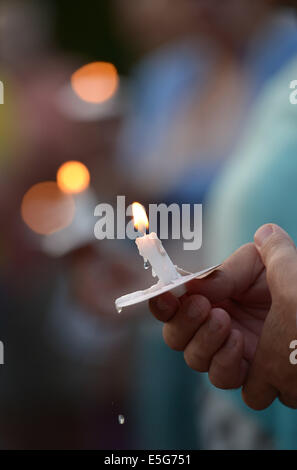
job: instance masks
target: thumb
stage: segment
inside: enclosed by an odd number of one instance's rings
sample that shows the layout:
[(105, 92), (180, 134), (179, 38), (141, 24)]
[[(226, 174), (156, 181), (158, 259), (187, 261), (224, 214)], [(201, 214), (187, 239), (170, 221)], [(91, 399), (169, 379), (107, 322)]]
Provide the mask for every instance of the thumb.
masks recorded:
[(293, 290), (296, 292), (297, 276), (297, 251), (294, 243), (288, 234), (278, 226), (274, 224), (266, 224), (259, 228), (254, 236), (255, 244), (259, 252), (266, 269), (268, 285), (271, 291), (272, 297), (277, 293), (287, 293)]

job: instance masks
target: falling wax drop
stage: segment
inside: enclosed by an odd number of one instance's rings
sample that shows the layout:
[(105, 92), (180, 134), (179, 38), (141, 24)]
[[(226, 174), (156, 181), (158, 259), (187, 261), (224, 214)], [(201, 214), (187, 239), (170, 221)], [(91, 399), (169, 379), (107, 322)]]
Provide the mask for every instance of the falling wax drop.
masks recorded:
[(118, 307), (118, 305), (116, 308), (118, 313), (120, 314), (122, 311), (122, 307)]
[(148, 260), (145, 260), (144, 263), (144, 269), (146, 270), (150, 268), (150, 264)]
[(125, 417), (123, 415), (119, 415), (118, 418), (119, 424), (121, 424), (121, 425), (125, 423)]

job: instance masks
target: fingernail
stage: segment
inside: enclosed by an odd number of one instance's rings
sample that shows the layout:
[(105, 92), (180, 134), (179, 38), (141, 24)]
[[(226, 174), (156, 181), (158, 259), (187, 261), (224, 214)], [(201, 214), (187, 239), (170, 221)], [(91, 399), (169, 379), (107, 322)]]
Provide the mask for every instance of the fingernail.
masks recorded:
[(273, 233), (273, 229), (272, 225), (264, 225), (264, 226), (258, 229), (254, 237), (255, 243), (258, 247), (261, 247), (264, 243)]
[(166, 311), (170, 310), (170, 305), (164, 298), (160, 296), (157, 300), (157, 308), (162, 311)]

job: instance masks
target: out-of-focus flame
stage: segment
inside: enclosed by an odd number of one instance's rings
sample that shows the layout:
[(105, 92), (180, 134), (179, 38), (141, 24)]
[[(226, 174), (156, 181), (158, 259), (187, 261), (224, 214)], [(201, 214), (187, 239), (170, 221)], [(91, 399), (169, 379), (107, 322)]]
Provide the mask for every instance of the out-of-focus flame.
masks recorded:
[(76, 94), (83, 100), (90, 103), (101, 103), (111, 98), (117, 90), (119, 83), (119, 79), (117, 70), (113, 64), (106, 62), (93, 62), (82, 67), (72, 74), (71, 81), (72, 87)]
[(24, 221), (30, 228), (33, 231), (42, 235), (49, 235), (65, 228), (71, 224), (75, 214), (75, 205), (73, 197), (69, 194), (65, 194), (60, 190), (55, 182), (42, 182), (31, 187), (24, 196), (21, 205), (21, 214)]
[(79, 193), (85, 190), (89, 186), (90, 182), (90, 174), (88, 169), (83, 163), (76, 161), (70, 161), (63, 164), (59, 169), (57, 173), (57, 183), (61, 191), (68, 193)]
[(135, 201), (132, 205), (132, 212), (134, 220), (134, 225), (137, 230), (142, 233), (145, 234), (149, 226), (149, 223), (147, 215), (145, 209), (140, 203), (136, 202)]

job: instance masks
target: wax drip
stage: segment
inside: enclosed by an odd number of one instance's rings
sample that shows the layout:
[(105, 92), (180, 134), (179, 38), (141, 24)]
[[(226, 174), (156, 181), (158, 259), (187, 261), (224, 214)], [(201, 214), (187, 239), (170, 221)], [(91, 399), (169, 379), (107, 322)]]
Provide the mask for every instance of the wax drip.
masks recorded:
[(119, 425), (120, 423), (121, 425), (125, 423), (125, 417), (123, 415), (119, 415), (118, 418)]
[(147, 270), (150, 268), (150, 262), (147, 260), (145, 260), (144, 263), (144, 269)]

